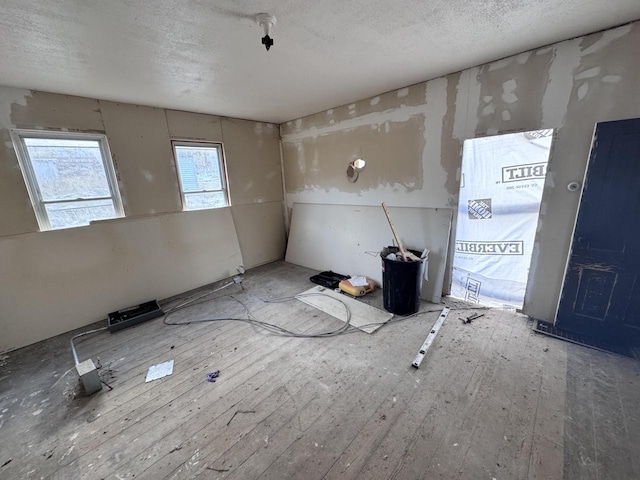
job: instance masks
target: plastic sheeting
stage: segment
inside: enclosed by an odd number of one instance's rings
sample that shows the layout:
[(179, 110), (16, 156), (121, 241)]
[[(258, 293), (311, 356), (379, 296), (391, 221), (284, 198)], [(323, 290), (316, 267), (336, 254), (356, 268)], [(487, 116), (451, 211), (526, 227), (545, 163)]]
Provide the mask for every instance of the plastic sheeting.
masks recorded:
[(552, 138), (552, 129), (467, 140), (464, 143), (451, 294), (455, 297), (472, 302), (495, 307), (522, 308), (523, 304)]

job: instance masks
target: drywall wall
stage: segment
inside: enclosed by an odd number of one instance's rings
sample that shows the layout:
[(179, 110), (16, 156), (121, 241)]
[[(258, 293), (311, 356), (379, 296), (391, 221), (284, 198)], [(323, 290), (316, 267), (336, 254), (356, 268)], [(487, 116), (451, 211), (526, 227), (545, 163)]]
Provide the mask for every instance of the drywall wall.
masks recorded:
[(154, 299), (162, 299), (237, 274), (237, 269), (243, 262), (230, 208), (226, 208), (149, 216), (130, 219), (118, 219), (99, 222), (87, 227), (0, 237), (0, 329), (0, 351), (11, 350), (105, 318), (107, 313)]
[(227, 162), (227, 168), (229, 179), (229, 187), (232, 205), (278, 201), (283, 201), (282, 176), (282, 170), (279, 149), (279, 128), (271, 124), (262, 123), (236, 119), (222, 118), (222, 132), (225, 145), (225, 154), (230, 158), (244, 158), (245, 162)]
[(235, 226), (239, 239), (245, 268), (250, 268), (275, 261), (283, 258), (286, 246), (285, 231), (283, 227), (282, 201), (231, 206), (231, 209)]
[[(38, 227), (9, 133), (12, 128), (103, 133), (107, 136), (113, 158), (126, 215), (129, 219), (159, 214), (172, 214), (171, 219), (185, 215), (208, 222), (199, 229), (192, 223), (188, 234), (200, 237), (212, 228), (238, 228), (239, 243), (248, 268), (284, 257), (284, 240), (283, 197), (278, 126), (258, 122), (240, 121), (213, 116), (10, 88), (0, 87), (0, 206), (0, 238), (11, 242), (11, 250), (23, 264), (24, 275), (34, 278), (39, 276), (38, 263), (27, 259), (48, 254), (37, 249), (48, 248), (46, 241), (33, 241), (32, 237), (54, 238), (80, 251), (85, 248), (84, 242), (92, 241), (97, 225), (54, 232), (38, 232)], [(223, 143), (233, 215), (230, 225), (215, 227), (215, 216), (194, 216), (182, 210), (178, 180), (171, 145), (172, 139)], [(33, 325), (26, 324), (25, 331), (30, 333), (7, 340), (5, 345), (15, 348), (42, 339), (41, 332), (53, 335), (94, 321), (109, 311), (101, 309), (105, 303), (101, 300), (94, 302), (95, 310), (82, 322), (79, 317), (69, 321), (55, 317), (32, 316)], [(147, 222), (130, 224), (130, 248), (141, 255), (148, 255), (137, 242), (146, 235)], [(187, 257), (194, 260), (226, 246), (216, 244), (212, 235), (209, 242), (200, 243)], [(195, 279), (216, 280), (208, 268), (209, 262), (188, 261)], [(41, 312), (38, 297), (28, 301), (25, 292), (13, 300), (16, 308), (23, 306), (26, 312)], [(159, 254), (185, 259), (177, 244), (171, 242), (166, 249), (151, 250)], [(110, 305), (118, 303), (118, 285), (100, 291)], [(0, 258), (0, 283), (11, 281), (5, 258)], [(198, 283), (176, 281), (171, 295), (199, 285)], [(11, 319), (0, 309), (0, 329), (9, 332)], [(142, 266), (142, 273), (147, 272), (149, 286), (157, 285), (155, 278), (159, 273)], [(81, 301), (95, 300), (97, 289), (87, 292)], [(73, 309), (75, 297), (66, 294), (67, 308)], [(119, 247), (113, 244), (113, 262), (117, 264)], [(88, 262), (86, 268), (97, 276), (102, 273)], [(162, 298), (164, 290), (160, 289), (150, 297)], [(172, 259), (161, 258), (158, 265), (164, 265)], [(131, 302), (138, 303), (145, 299), (131, 297)], [(112, 239), (126, 245), (127, 240)]]
[[(296, 203), (293, 212), (286, 257), (286, 261), (320, 271), (330, 270), (347, 275), (365, 275), (382, 285), (381, 259), (378, 253), (385, 247), (395, 243), (382, 207), (363, 206), (308, 204)], [(428, 208), (389, 208), (390, 214), (404, 246), (421, 252), (426, 248), (430, 250), (428, 260), (426, 281), (422, 283), (421, 298), (434, 303), (440, 302), (444, 277), (452, 212), (447, 208), (432, 209)]]
[(155, 108), (100, 101), (100, 109), (104, 122), (112, 157), (117, 168), (121, 193), (126, 214), (132, 216), (181, 211), (182, 207), (177, 175), (173, 161), (172, 145), (164, 110)]
[[(580, 192), (569, 192), (565, 185), (583, 178), (595, 122), (640, 116), (640, 64), (636, 61), (640, 47), (640, 22), (574, 39), (370, 98), (286, 123), (281, 126), (287, 205), (289, 216), (294, 202), (315, 203), (377, 205), (384, 201), (393, 206), (457, 208), (462, 142), (468, 138), (517, 131), (554, 128), (556, 135), (544, 192), (524, 308), (525, 313), (547, 321), (554, 318)], [(348, 163), (356, 158), (363, 158), (368, 162), (357, 183), (348, 183), (345, 173)]]

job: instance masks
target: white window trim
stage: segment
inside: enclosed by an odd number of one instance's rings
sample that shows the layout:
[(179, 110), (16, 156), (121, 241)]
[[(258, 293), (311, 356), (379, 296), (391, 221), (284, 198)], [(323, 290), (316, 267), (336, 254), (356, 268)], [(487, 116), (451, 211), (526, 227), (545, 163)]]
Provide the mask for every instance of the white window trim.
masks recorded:
[[(41, 231), (52, 230), (46, 210), (45, 204), (81, 202), (91, 200), (104, 200), (108, 199), (113, 201), (116, 218), (120, 218), (125, 216), (123, 205), (118, 186), (116, 174), (106, 135), (92, 133), (13, 129), (10, 133), (31, 202)], [(59, 201), (47, 201), (43, 200), (26, 146), (24, 142), (24, 137), (32, 138), (97, 141), (100, 147), (101, 155), (111, 196), (87, 199), (78, 199)], [(78, 227), (66, 227), (70, 228), (80, 228)]]
[(184, 189), (182, 183), (182, 178), (180, 171), (179, 163), (177, 157), (176, 147), (209, 147), (218, 149), (218, 167), (220, 171), (222, 188), (218, 190), (205, 190), (190, 192), (186, 192), (186, 194), (209, 193), (223, 192), (226, 204), (224, 207), (211, 207), (214, 208), (222, 208), (230, 206), (230, 198), (227, 186), (228, 185), (223, 144), (219, 142), (202, 142), (194, 141), (172, 140), (172, 148), (174, 157), (174, 161), (178, 178), (183, 211), (197, 211), (187, 209)]

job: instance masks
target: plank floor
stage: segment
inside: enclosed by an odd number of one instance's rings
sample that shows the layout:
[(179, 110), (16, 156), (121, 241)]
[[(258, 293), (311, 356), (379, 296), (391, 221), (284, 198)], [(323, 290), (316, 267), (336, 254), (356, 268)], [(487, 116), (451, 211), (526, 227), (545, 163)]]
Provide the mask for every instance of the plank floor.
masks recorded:
[[(113, 370), (112, 387), (87, 398), (70, 398), (76, 382), (69, 345), (70, 333), (0, 356), (0, 479), (328, 479), (640, 479), (640, 413), (640, 363), (534, 334), (526, 317), (492, 309), (468, 326), (457, 319), (472, 313), (467, 303), (446, 300), (453, 309), (418, 371), (410, 363), (444, 306), (424, 303), (422, 308), (433, 312), (381, 328), (373, 334), (357, 333), (328, 338), (296, 338), (277, 336), (242, 322), (195, 323), (187, 326), (167, 326), (159, 319), (113, 334), (103, 332), (78, 341), (80, 358), (97, 358)], [(255, 318), (303, 333), (321, 332), (338, 328), (341, 322), (297, 300), (273, 303), (264, 300), (293, 296), (309, 288), (310, 270), (280, 262), (249, 271), (242, 286), (231, 287), (211, 296), (215, 299), (178, 312), (171, 319), (181, 321), (213, 317), (245, 317), (247, 308)], [(148, 366), (172, 359), (176, 362), (172, 376), (150, 383), (144, 381)], [(366, 297), (366, 302), (381, 308), (381, 292)], [(217, 369), (221, 372), (217, 383), (206, 382), (206, 373)]]

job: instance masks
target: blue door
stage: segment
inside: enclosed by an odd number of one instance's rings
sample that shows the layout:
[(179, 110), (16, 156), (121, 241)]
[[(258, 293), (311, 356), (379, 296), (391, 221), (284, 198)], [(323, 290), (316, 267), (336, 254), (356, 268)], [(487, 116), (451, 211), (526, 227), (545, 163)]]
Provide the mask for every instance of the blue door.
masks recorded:
[(567, 269), (558, 310), (556, 326), (562, 329), (592, 336), (604, 340), (640, 346), (640, 119), (631, 119), (597, 124), (571, 247)]

